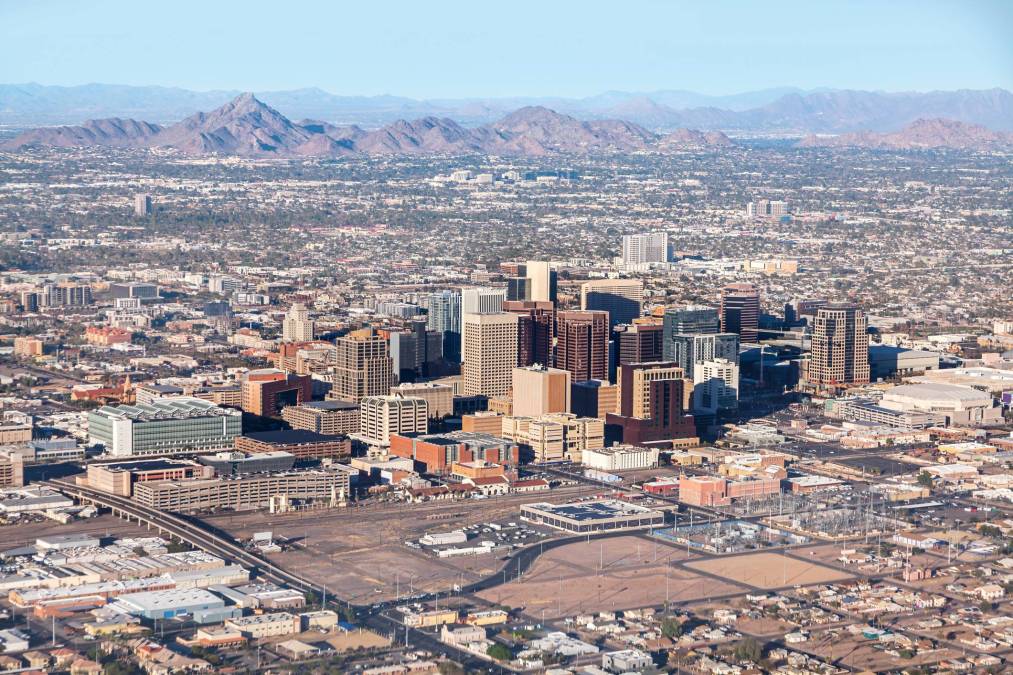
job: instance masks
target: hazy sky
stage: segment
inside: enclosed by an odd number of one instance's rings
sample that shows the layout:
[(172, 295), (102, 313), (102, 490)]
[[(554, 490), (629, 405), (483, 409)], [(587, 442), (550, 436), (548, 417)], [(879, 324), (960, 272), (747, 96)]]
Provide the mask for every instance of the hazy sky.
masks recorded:
[(580, 0), (425, 1), (343, 0), (305, 2), (193, 0), (0, 0), (0, 81), (71, 85), (95, 82), (259, 91), (317, 86), (337, 94), (394, 94), (418, 97), (538, 95), (586, 96), (609, 90), (686, 89), (717, 95), (780, 86), (913, 90), (1003, 87), (1013, 89), (1013, 0), (696, 0)]

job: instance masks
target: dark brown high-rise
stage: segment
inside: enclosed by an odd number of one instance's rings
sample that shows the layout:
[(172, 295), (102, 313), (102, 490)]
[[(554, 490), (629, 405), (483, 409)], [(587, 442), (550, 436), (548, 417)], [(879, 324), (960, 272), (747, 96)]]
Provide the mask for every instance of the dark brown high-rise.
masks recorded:
[(523, 367), (539, 364), (548, 367), (553, 363), (552, 354), (552, 344), (555, 310), (552, 301), (508, 301), (503, 302), (503, 311), (518, 314), (518, 366)]
[(660, 320), (655, 321), (616, 326), (613, 337), (616, 342), (616, 365), (659, 361), (663, 360), (663, 326)]
[(571, 372), (573, 382), (594, 379), (605, 380), (608, 376), (608, 360), (609, 324), (608, 311), (560, 311), (556, 317), (556, 334), (557, 340), (556, 367)]
[(740, 343), (755, 343), (758, 339), (758, 329), (760, 309), (760, 300), (758, 288), (750, 284), (731, 284), (722, 288), (720, 310), (721, 330), (725, 333), (737, 333), (740, 337)]

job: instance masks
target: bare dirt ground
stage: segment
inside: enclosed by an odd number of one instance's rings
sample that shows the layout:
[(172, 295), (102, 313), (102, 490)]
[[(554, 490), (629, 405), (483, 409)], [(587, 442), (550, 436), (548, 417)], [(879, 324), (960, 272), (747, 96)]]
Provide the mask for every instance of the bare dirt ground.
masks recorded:
[(745, 592), (744, 587), (697, 574), (678, 566), (679, 562), (689, 559), (685, 551), (630, 536), (597, 541), (575, 543), (545, 552), (520, 580), (479, 593), (484, 600), (521, 609), (534, 618), (554, 619), (582, 612), (635, 608), (672, 603), (690, 602), (710, 597)]
[(919, 652), (911, 660), (892, 656), (881, 649), (877, 649), (878, 641), (865, 639), (860, 636), (856, 638), (841, 631), (826, 631), (813, 635), (809, 641), (792, 645), (793, 649), (825, 659), (837, 660), (856, 671), (881, 672), (893, 672), (903, 668), (924, 664), (931, 664), (952, 658), (959, 658), (960, 654), (948, 648)]
[(771, 552), (763, 552), (751, 554), (717, 558), (688, 562), (686, 567), (723, 578), (736, 583), (762, 589), (769, 589), (797, 585), (808, 585), (850, 579), (854, 576), (812, 562), (802, 561), (794, 558)]
[[(417, 539), (425, 533), (446, 532), (477, 523), (519, 521), (520, 504), (547, 499), (549, 493), (464, 502), (442, 502), (412, 505), (394, 505), (305, 511), (284, 514), (250, 513), (217, 515), (206, 518), (206, 522), (229, 533), (238, 540), (247, 540), (256, 532), (269, 531), (287, 538), (292, 544), (287, 550), (268, 556), (276, 563), (318, 581), (341, 599), (362, 604), (394, 599), (412, 592), (451, 592), (454, 585), (474, 582), (497, 572), (504, 563), (498, 555), (487, 555), (440, 559), (424, 551), (406, 546), (403, 542)], [(550, 502), (573, 499), (582, 489), (552, 490)]]

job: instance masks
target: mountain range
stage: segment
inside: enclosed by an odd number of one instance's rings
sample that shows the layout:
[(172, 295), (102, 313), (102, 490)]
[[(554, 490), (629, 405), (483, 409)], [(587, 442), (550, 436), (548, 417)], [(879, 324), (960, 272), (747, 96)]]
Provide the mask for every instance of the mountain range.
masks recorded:
[(1013, 149), (1013, 134), (994, 131), (982, 126), (938, 118), (934, 119), (919, 119), (899, 131), (884, 133), (863, 131), (829, 137), (810, 135), (798, 143), (798, 147), (852, 147), (903, 150), (941, 148), (984, 150)]
[[(784, 134), (874, 132), (893, 132), (921, 118), (944, 118), (1004, 131), (1013, 131), (1013, 94), (1003, 89), (916, 92), (887, 92), (852, 90), (804, 90), (793, 88), (776, 88), (725, 96), (709, 96), (686, 91), (625, 92), (613, 91), (585, 98), (486, 98), (422, 100), (396, 96), (340, 96), (315, 88), (257, 93), (256, 97), (292, 119), (319, 119), (341, 126), (353, 124), (372, 129), (404, 119), (451, 118), (468, 127), (490, 125), (517, 108), (543, 107), (584, 120), (624, 119), (651, 130), (661, 132), (684, 128), (744, 134)], [(176, 88), (94, 84), (71, 87), (48, 86), (33, 83), (0, 85), (0, 124), (35, 126), (41, 124), (80, 124), (81, 120), (112, 117), (147, 119), (163, 125), (177, 122), (196, 110), (207, 110), (223, 106), (240, 94), (234, 91), (199, 92)]]
[(248, 157), (332, 157), (353, 155), (438, 154), (475, 154), (531, 156), (653, 150), (667, 152), (731, 145), (731, 141), (722, 133), (683, 129), (667, 135), (657, 134), (631, 122), (616, 120), (581, 120), (535, 105), (517, 110), (493, 123), (469, 129), (448, 118), (426, 117), (411, 121), (400, 120), (371, 131), (354, 125), (341, 126), (313, 119), (294, 122), (247, 92), (209, 113), (198, 112), (170, 126), (119, 118), (90, 120), (79, 126), (46, 127), (29, 130), (3, 144), (0, 148), (16, 151), (34, 147), (100, 146), (126, 148), (163, 148), (194, 156), (214, 154)]

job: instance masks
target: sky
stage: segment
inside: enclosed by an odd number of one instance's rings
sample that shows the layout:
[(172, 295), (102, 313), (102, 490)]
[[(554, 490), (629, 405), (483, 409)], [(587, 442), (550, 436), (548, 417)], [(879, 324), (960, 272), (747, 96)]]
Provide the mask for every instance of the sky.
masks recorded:
[(588, 96), (610, 90), (639, 91), (678, 89), (716, 95), (786, 86), (808, 89), (823, 87), (894, 91), (1002, 87), (1013, 90), (1013, 0), (579, 0), (416, 0), (246, 1), (207, 0), (0, 0), (0, 83), (84, 84), (93, 82), (257, 91), (318, 87), (339, 95), (391, 94), (414, 97)]

